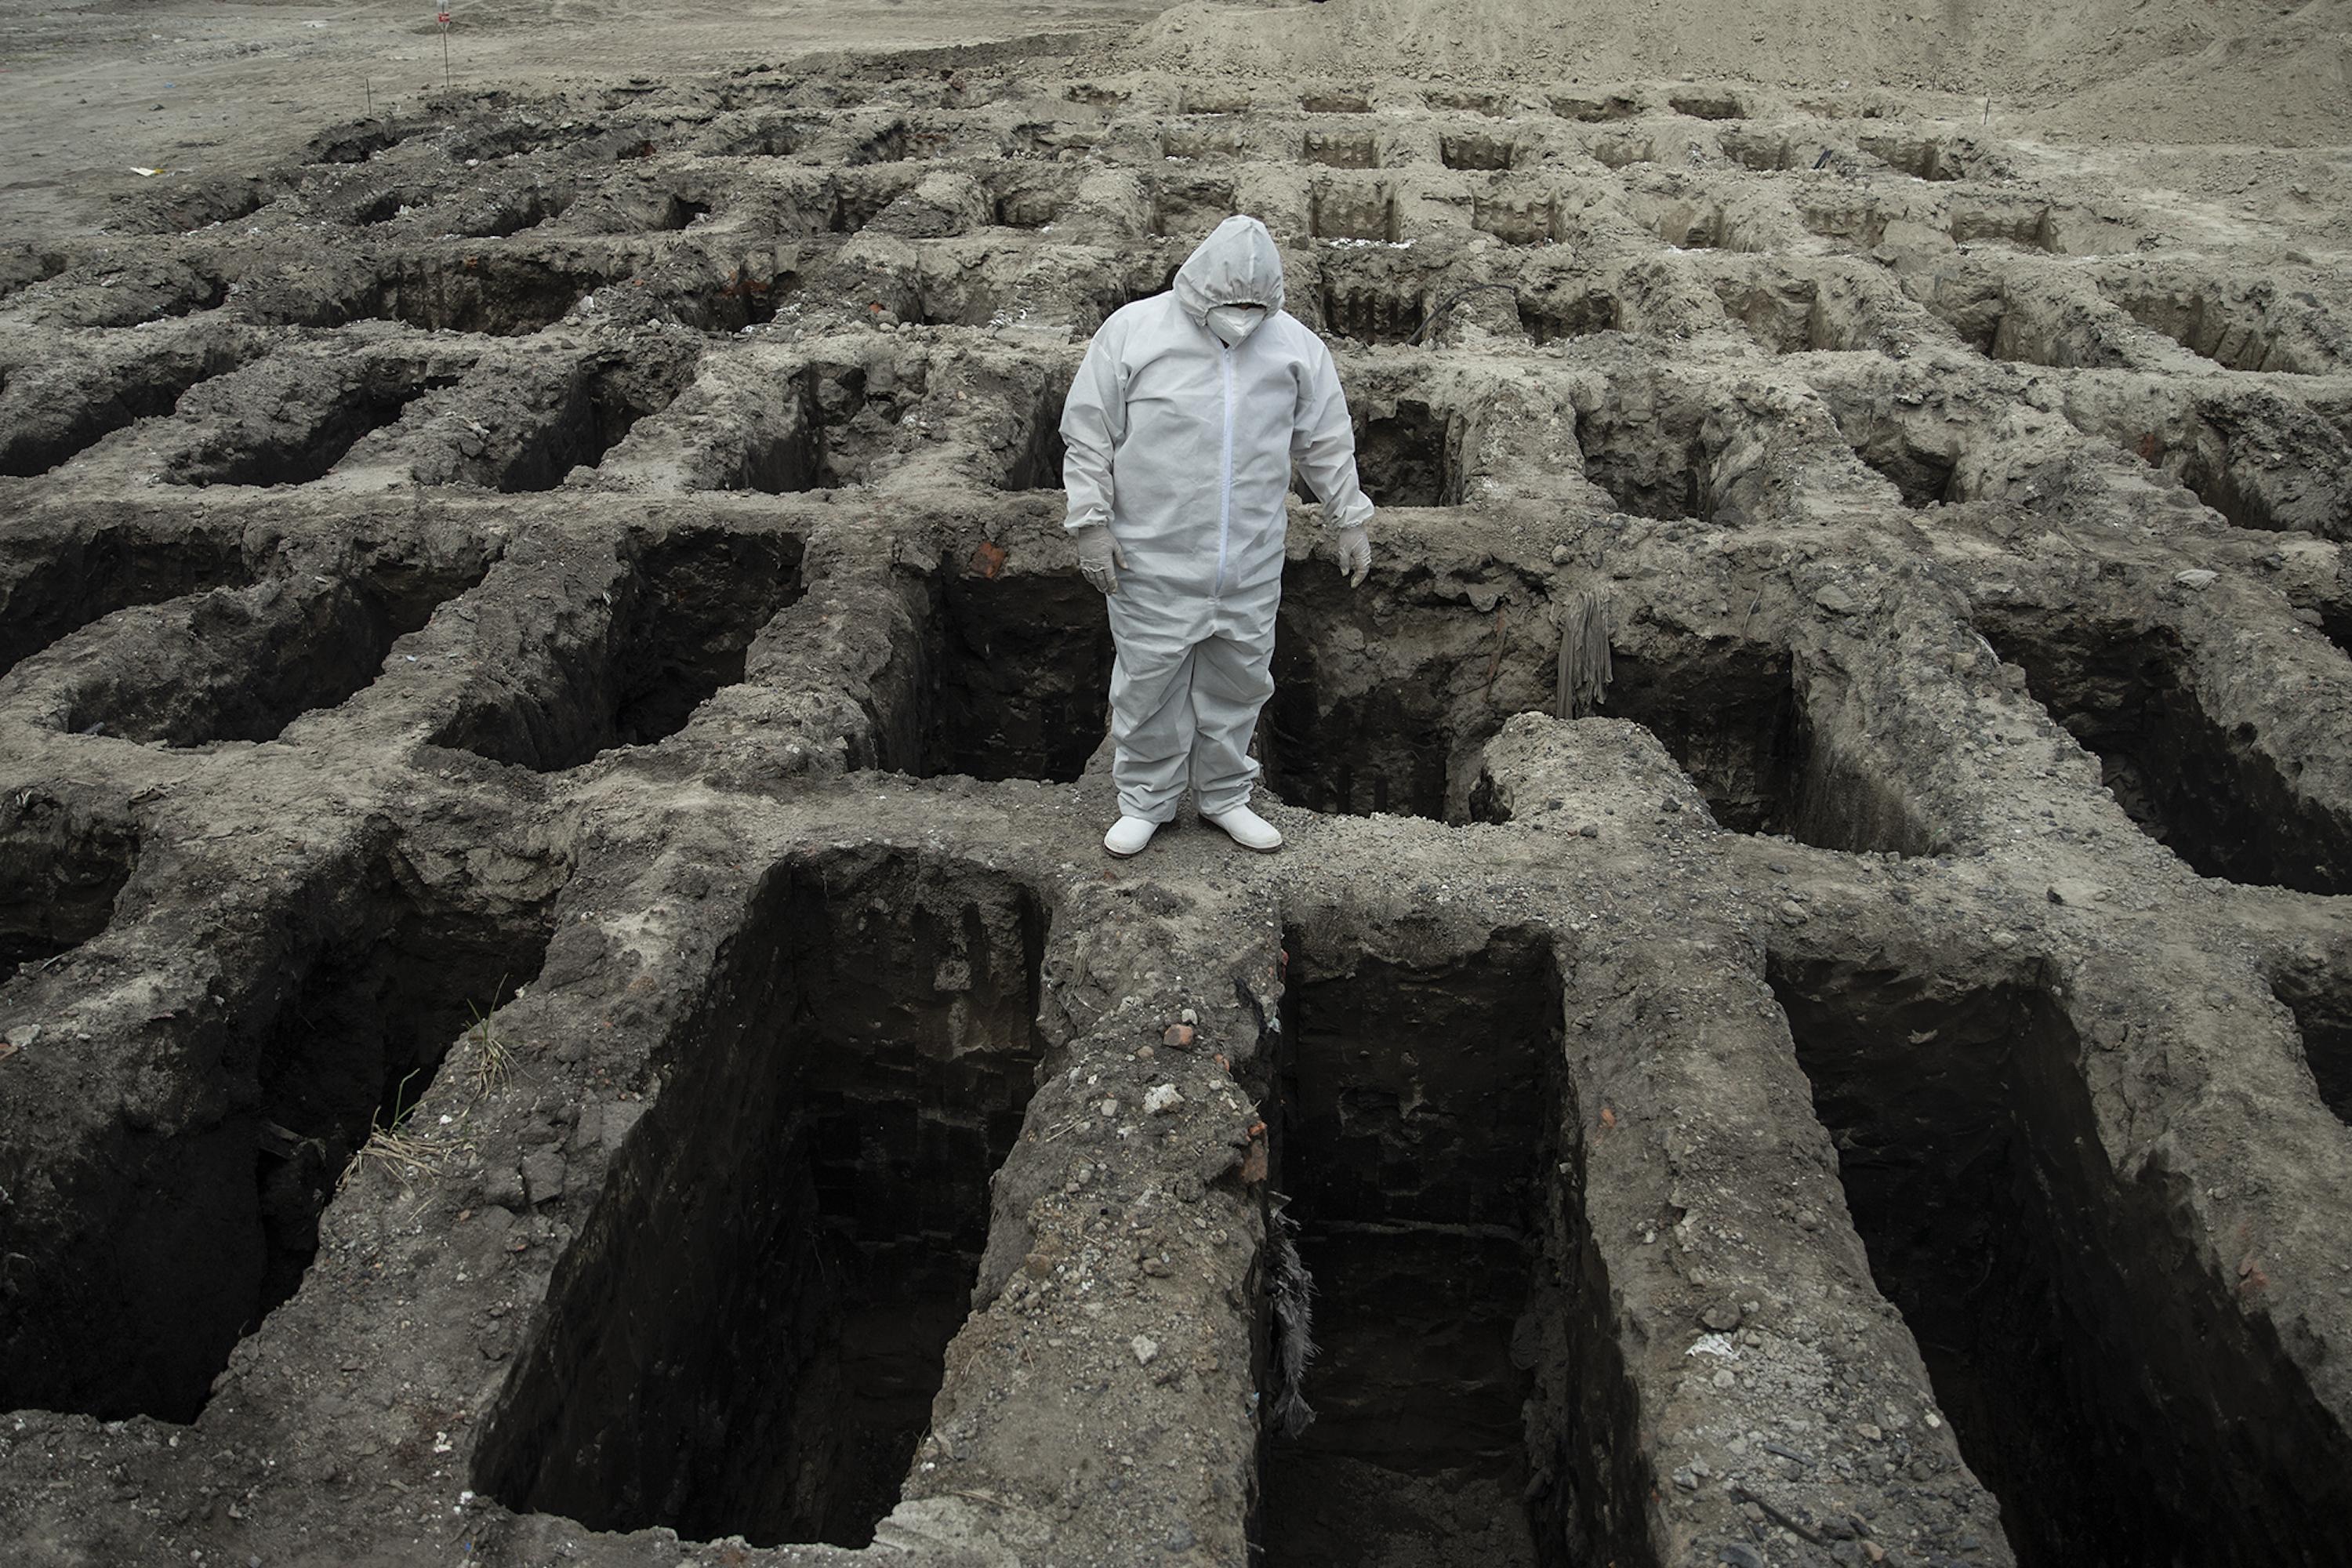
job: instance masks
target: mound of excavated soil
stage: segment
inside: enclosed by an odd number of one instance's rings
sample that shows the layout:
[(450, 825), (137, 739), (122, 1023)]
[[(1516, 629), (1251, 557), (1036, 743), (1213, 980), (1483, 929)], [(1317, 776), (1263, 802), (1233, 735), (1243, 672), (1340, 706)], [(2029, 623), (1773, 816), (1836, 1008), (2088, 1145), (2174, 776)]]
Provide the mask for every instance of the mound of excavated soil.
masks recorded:
[(2050, 132), (2189, 142), (2238, 142), (2307, 144), (2352, 141), (2352, 3), (2328, 0), (2296, 7), (2211, 5), (2209, 0), (2102, 0), (2054, 8), (2027, 0), (1942, 0), (1942, 4), (1860, 5), (1836, 0), (1331, 0), (1327, 4), (1247, 6), (1194, 3), (1171, 8), (1139, 38), (1136, 63), (1192, 71), (1526, 76), (1728, 78), (1791, 86), (1872, 85), (1982, 96), (2024, 109), (2034, 126)]

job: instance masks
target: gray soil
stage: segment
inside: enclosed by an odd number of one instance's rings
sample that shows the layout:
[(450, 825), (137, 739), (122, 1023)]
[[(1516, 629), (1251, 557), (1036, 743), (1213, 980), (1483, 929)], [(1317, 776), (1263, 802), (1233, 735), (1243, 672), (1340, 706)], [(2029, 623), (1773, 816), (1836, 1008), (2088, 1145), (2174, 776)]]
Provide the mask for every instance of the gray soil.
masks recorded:
[[(23, 1564), (975, 1564), (1624, 1568), (2343, 1563), (2352, 1553), (2352, 300), (2338, 137), (2095, 146), (1966, 121), (1945, 82), (1819, 80), (1818, 60), (1683, 80), (1629, 33), (1602, 80), (1550, 59), (1367, 63), (1374, 4), (1328, 7), (929, 11), (730, 16), (550, 8), (456, 35), (478, 76), (428, 89), (438, 34), (391, 11), (125, 5), (11, 17), (0, 340), (0, 1533)], [(1334, 343), (1379, 517), (1371, 580), (1351, 593), (1298, 507), (1261, 751), (1283, 851), (1254, 858), (1189, 818), (1112, 863), (1103, 615), (1061, 531), (1059, 404), (1087, 337), (1235, 209), (1263, 216), (1284, 246), (1293, 310)], [(124, 155), (163, 69), (220, 117)], [(350, 70), (398, 53), (374, 113), (348, 102)]]

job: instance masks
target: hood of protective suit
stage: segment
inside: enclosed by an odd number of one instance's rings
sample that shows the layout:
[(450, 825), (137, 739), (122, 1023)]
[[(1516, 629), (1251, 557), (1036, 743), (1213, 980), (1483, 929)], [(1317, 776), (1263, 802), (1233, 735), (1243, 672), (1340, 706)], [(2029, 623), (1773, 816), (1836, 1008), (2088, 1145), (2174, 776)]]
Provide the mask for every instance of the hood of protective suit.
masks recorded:
[(1172, 288), (1181, 310), (1195, 325), (1210, 329), (1209, 311), (1219, 307), (1244, 304), (1262, 305), (1270, 316), (1284, 305), (1283, 268), (1278, 250), (1266, 226), (1255, 217), (1237, 215), (1224, 220), (1179, 269)]

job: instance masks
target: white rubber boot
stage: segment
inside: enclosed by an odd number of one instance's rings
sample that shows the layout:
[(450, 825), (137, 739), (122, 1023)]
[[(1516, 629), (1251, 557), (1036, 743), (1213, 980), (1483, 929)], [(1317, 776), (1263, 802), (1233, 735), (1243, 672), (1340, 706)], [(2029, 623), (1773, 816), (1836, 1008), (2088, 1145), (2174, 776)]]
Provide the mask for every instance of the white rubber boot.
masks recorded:
[(1284, 841), (1282, 833), (1244, 805), (1223, 814), (1204, 818), (1224, 832), (1243, 847), (1260, 853), (1270, 853), (1280, 848)]
[(1112, 856), (1122, 858), (1130, 858), (1141, 851), (1151, 839), (1159, 825), (1150, 820), (1123, 815), (1106, 834), (1103, 842), (1105, 849)]

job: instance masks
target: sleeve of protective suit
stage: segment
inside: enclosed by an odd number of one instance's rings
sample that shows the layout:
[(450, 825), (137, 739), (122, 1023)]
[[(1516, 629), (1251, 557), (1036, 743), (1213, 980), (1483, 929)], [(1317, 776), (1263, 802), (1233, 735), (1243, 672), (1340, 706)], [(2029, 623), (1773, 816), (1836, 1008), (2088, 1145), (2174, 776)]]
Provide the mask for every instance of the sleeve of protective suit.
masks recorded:
[(1108, 326), (1092, 339), (1068, 393), (1060, 426), (1066, 450), (1063, 479), (1066, 496), (1066, 529), (1072, 531), (1111, 522), (1114, 497), (1113, 455), (1126, 429), (1126, 397), (1111, 330)]
[(1300, 387), (1291, 443), (1292, 458), (1322, 504), (1325, 525), (1337, 530), (1368, 523), (1375, 509), (1361, 489), (1356, 466), (1352, 426), (1334, 362), (1318, 339)]

